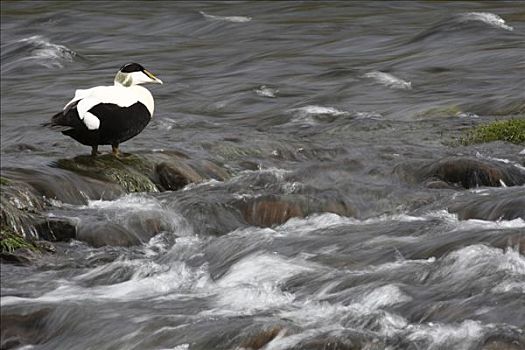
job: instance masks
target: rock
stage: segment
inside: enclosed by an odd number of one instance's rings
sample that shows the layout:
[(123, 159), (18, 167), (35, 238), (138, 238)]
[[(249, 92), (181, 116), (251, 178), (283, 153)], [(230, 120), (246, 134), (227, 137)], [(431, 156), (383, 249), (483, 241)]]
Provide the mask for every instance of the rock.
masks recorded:
[(449, 212), (457, 214), (460, 220), (476, 219), (496, 221), (499, 220), (511, 220), (519, 218), (525, 219), (525, 191), (513, 189), (508, 191), (491, 193), (491, 196), (481, 196), (469, 199), (458, 199), (456, 203), (452, 203), (448, 208)]
[[(78, 224), (68, 219), (47, 217), (44, 212), (54, 206), (62, 207), (56, 200), (66, 204), (85, 205), (91, 199), (111, 200), (130, 192), (144, 192), (175, 191), (191, 183), (196, 183), (212, 179), (224, 180), (229, 177), (228, 172), (219, 165), (207, 160), (193, 159), (177, 151), (125, 154), (118, 158), (111, 155), (104, 155), (96, 157), (80, 156), (70, 159), (61, 159), (46, 167), (33, 169), (19, 168), (3, 168), (0, 184), (2, 188), (1, 199), (1, 221), (2, 229), (10, 230), (16, 237), (30, 245), (34, 240), (65, 241), (73, 239), (80, 239), (96, 246), (107, 245), (116, 245), (129, 246), (145, 242), (154, 235), (166, 229), (169, 225), (164, 218), (151, 216), (144, 218), (130, 218), (126, 224), (111, 223), (84, 225), (79, 232)], [(6, 246), (11, 243), (2, 239)], [(88, 232), (91, 226), (92, 232)]]
[(32, 242), (23, 235), (14, 231), (8, 227), (2, 226), (0, 230), (0, 258), (2, 262), (17, 263), (21, 263), (23, 264), (28, 263), (34, 260), (39, 250)]
[(48, 241), (67, 241), (77, 238), (77, 227), (75, 222), (70, 219), (64, 218), (47, 218), (43, 221), (34, 226), (40, 237)]
[(32, 187), (27, 184), (15, 180), (9, 179), (9, 185), (2, 185), (2, 190), (0, 196), (0, 224), (3, 230), (6, 229), (15, 232), (23, 237), (35, 236), (33, 225), (42, 218), (40, 212), (44, 209), (45, 205), (43, 200)]
[(464, 157), (451, 157), (424, 164), (406, 164), (398, 166), (393, 171), (404, 180), (412, 182), (427, 182), (436, 188), (435, 184), (443, 182), (449, 185), (457, 187), (470, 188), (483, 186), (498, 187), (503, 183), (507, 186), (520, 186), (525, 184), (525, 171), (522, 170), (512, 165), (503, 163)]
[(0, 261), (4, 263), (23, 264), (27, 264), (31, 263), (36, 260), (37, 255), (34, 251), (25, 248), (21, 248), (11, 252), (0, 251)]
[(357, 211), (355, 208), (341, 199), (335, 198), (324, 198), (319, 195), (295, 194), (290, 194), (286, 195), (265, 195), (240, 201), (237, 204), (246, 222), (251, 225), (265, 227), (269, 227), (282, 224), (291, 218), (303, 218), (312, 214), (328, 212), (344, 216), (355, 216)]
[(141, 244), (142, 243), (141, 239), (137, 235), (118, 224), (105, 222), (103, 223), (97, 223), (79, 228), (78, 231), (77, 238), (95, 247), (99, 247), (108, 245), (111, 246), (121, 246), (128, 247)]
[(125, 193), (119, 186), (109, 183), (63, 170), (46, 166), (34, 169), (14, 168), (2, 169), (2, 172), (15, 182), (17, 187), (24, 186), (30, 189), (38, 198), (43, 204), (45, 199), (54, 199), (65, 203), (81, 205), (86, 204), (88, 199), (113, 199), (118, 197)]
[(129, 154), (124, 154), (118, 158), (108, 154), (96, 157), (86, 156), (79, 156), (72, 159), (62, 159), (57, 161), (54, 166), (74, 172), (78, 174), (118, 185), (126, 192), (154, 192), (170, 190), (171, 191), (180, 189), (190, 183), (195, 183), (210, 179), (224, 180), (229, 177), (229, 173), (218, 165), (206, 160), (193, 160), (181, 153), (176, 151)]
[(511, 332), (495, 335), (489, 336), (485, 341), (480, 350), (518, 350), (525, 349), (525, 335), (521, 332), (511, 331)]
[(118, 158), (108, 154), (95, 157), (87, 156), (80, 156), (70, 159), (60, 159), (53, 165), (59, 168), (69, 170), (78, 174), (97, 179), (106, 182), (118, 184), (127, 192), (158, 192), (157, 188), (148, 175), (153, 172), (153, 165), (148, 161), (136, 155), (123, 155)]
[(327, 333), (328, 334), (320, 334), (312, 338), (302, 340), (288, 348), (291, 350), (315, 350), (319, 349), (342, 350), (361, 350), (365, 349), (370, 350), (382, 350), (387, 348), (387, 347), (384, 341), (377, 338), (372, 338), (371, 334), (367, 334), (345, 330), (335, 335)]
[(76, 239), (83, 241), (93, 246), (98, 247), (109, 245), (110, 246), (123, 246), (128, 247), (145, 243), (160, 232), (173, 230), (169, 220), (157, 211), (146, 212), (128, 213), (124, 218), (112, 217), (108, 212), (108, 217), (98, 221), (80, 221), (71, 231), (76, 230)]
[(275, 326), (273, 327), (262, 330), (258, 330), (260, 331), (255, 334), (251, 335), (245, 338), (241, 343), (240, 347), (246, 349), (251, 349), (255, 350), (260, 349), (270, 342), (278, 336), (283, 336), (287, 333), (287, 329), (280, 326)]
[(190, 167), (185, 164), (178, 164), (162, 162), (156, 166), (156, 173), (159, 187), (163, 190), (175, 191), (182, 188), (190, 183), (202, 182), (203, 178), (199, 174)]

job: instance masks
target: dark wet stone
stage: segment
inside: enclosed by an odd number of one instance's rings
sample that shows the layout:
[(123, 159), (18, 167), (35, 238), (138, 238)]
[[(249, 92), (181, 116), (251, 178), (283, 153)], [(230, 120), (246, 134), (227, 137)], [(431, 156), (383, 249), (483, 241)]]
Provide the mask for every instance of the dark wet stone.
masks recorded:
[(38, 232), (39, 236), (46, 240), (51, 241), (68, 241), (77, 237), (77, 229), (76, 225), (72, 220), (64, 218), (47, 218), (45, 221), (41, 222), (35, 226), (36, 231)]
[(245, 220), (249, 224), (264, 227), (269, 227), (282, 224), (291, 218), (303, 218), (312, 214), (329, 212), (344, 216), (355, 216), (357, 212), (355, 208), (341, 199), (335, 198), (324, 198), (319, 195), (294, 194), (288, 195), (267, 195), (240, 201), (237, 204)]
[(481, 350), (520, 350), (525, 349), (525, 336), (523, 333), (519, 334), (518, 332), (512, 331), (508, 332), (500, 331), (499, 334), (493, 335), (488, 337), (481, 348)]
[(507, 186), (519, 186), (525, 184), (525, 171), (521, 170), (513, 165), (465, 157), (451, 157), (424, 164), (407, 164), (401, 165), (395, 168), (394, 172), (406, 181), (432, 184), (434, 188), (436, 183), (444, 182), (449, 185), (462, 187), (467, 189), (481, 186), (498, 187), (502, 186), (502, 182)]
[(134, 155), (123, 154), (120, 158), (108, 154), (95, 157), (87, 156), (80, 156), (70, 159), (60, 159), (53, 165), (59, 168), (71, 171), (81, 175), (97, 179), (106, 182), (118, 184), (127, 192), (158, 192), (157, 188), (148, 175), (152, 173), (153, 165), (145, 158)]
[(37, 259), (38, 255), (35, 251), (26, 248), (16, 249), (16, 250), (12, 252), (2, 251), (0, 253), (0, 261), (4, 263), (23, 264), (29, 264), (33, 262)]
[(9, 184), (2, 186), (2, 190), (0, 196), (0, 223), (2, 227), (8, 229), (21, 235), (30, 236), (34, 234), (33, 226), (38, 220), (42, 220), (40, 212), (44, 209), (45, 205), (43, 200), (35, 191), (31, 186), (25, 183), (9, 178)]
[(16, 183), (16, 187), (24, 187), (30, 189), (33, 194), (38, 198), (37, 200), (42, 203), (41, 207), (44, 207), (44, 197), (47, 199), (56, 199), (66, 203), (75, 204), (86, 204), (88, 199), (113, 199), (125, 193), (119, 186), (88, 177), (83, 176), (64, 170), (46, 167), (35, 169), (14, 168), (4, 169), (1, 171)]
[(460, 220), (476, 219), (496, 221), (497, 220), (511, 220), (519, 218), (525, 219), (525, 190), (510, 189), (500, 193), (492, 193), (488, 196), (481, 196), (471, 199), (459, 200), (448, 207), (449, 212), (457, 214)]
[(97, 223), (79, 227), (77, 237), (78, 239), (87, 243), (95, 247), (99, 247), (108, 245), (111, 246), (122, 246), (127, 247), (141, 244), (142, 240), (133, 232), (118, 224), (106, 222), (102, 223)]
[(68, 170), (84, 176), (119, 185), (126, 192), (155, 192), (169, 190), (177, 190), (190, 183), (195, 183), (210, 179), (224, 180), (229, 177), (228, 172), (218, 165), (206, 160), (195, 160), (177, 151), (130, 154), (124, 154), (118, 158), (108, 154), (95, 157), (87, 156), (80, 156), (70, 159), (60, 159), (53, 165), (59, 168)]
[(2, 306), (2, 322), (0, 322), (0, 328), (1, 338), (0, 349), (14, 349), (23, 348), (23, 345), (34, 344), (36, 340), (40, 338), (45, 326), (44, 319), (49, 316), (52, 308), (41, 308), (41, 306), (33, 307), (27, 307), (23, 313), (19, 313), (16, 309), (12, 309), (8, 306)]
[(525, 349), (525, 343), (513, 342), (508, 342), (504, 341), (494, 340), (495, 341), (490, 341), (484, 344), (481, 350), (521, 350)]
[(155, 170), (158, 178), (158, 182), (159, 186), (162, 190), (174, 191), (182, 188), (190, 183), (200, 182), (202, 179), (199, 174), (189, 167), (181, 164), (175, 165), (164, 162), (157, 165)]
[(253, 349), (255, 350), (263, 348), (263, 347), (274, 339), (279, 335), (283, 336), (287, 333), (287, 329), (286, 329), (281, 326), (276, 326), (261, 330), (260, 330), (255, 334), (247, 336), (241, 343), (240, 347), (247, 349)]
[(50, 242), (42, 240), (38, 240), (38, 241), (33, 242), (36, 247), (41, 251), (44, 251), (50, 253), (56, 253), (56, 247)]
[(373, 350), (382, 350), (386, 348), (386, 344), (379, 339), (367, 339), (371, 336), (365, 336), (357, 332), (346, 331), (347, 334), (336, 335), (328, 334), (321, 334), (312, 339), (303, 340), (288, 349), (293, 350), (316, 350), (320, 349), (341, 350), (360, 350), (364, 349)]

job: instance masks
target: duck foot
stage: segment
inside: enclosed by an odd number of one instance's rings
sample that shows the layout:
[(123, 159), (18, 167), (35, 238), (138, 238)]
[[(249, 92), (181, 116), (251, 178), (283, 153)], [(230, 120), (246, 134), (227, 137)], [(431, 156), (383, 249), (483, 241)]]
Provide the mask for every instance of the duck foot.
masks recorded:
[(112, 153), (116, 158), (120, 157), (121, 153), (119, 148), (118, 145), (112, 145)]
[(93, 157), (97, 157), (96, 156), (101, 154), (102, 153), (98, 151), (98, 145), (96, 146), (92, 146), (91, 156)]

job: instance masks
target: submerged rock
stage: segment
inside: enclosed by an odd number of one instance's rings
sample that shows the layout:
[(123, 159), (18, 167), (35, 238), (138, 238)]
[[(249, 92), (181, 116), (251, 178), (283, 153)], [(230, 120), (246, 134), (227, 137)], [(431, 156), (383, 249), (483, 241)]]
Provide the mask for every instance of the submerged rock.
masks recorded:
[(99, 223), (80, 228), (77, 236), (79, 240), (83, 241), (95, 247), (99, 247), (107, 245), (114, 246), (123, 246), (127, 247), (140, 244), (142, 241), (135, 233), (118, 224), (105, 222), (106, 223)]
[(78, 205), (87, 204), (87, 199), (114, 199), (126, 193), (122, 188), (114, 184), (87, 177), (64, 170), (52, 168), (46, 166), (35, 169), (15, 168), (2, 169), (2, 172), (11, 179), (13, 188), (25, 188), (30, 190), (38, 201), (43, 203), (47, 200), (57, 200), (65, 203)]
[(262, 330), (258, 330), (258, 332), (248, 336), (243, 336), (245, 337), (241, 342), (240, 347), (244, 349), (260, 349), (266, 346), (270, 342), (274, 339), (279, 336), (283, 336), (288, 333), (288, 329), (280, 325), (278, 325)]
[(497, 221), (495, 220), (511, 220), (519, 218), (525, 219), (525, 190), (519, 190), (513, 189), (512, 191), (508, 191), (491, 193), (490, 196), (480, 196), (476, 198), (464, 199), (458, 200), (449, 206), (448, 211), (457, 214), (460, 220), (476, 219)]
[(482, 186), (497, 187), (504, 185), (507, 186), (519, 186), (525, 184), (525, 172), (517, 167), (512, 165), (503, 163), (464, 157), (450, 157), (424, 164), (407, 164), (401, 165), (395, 168), (394, 172), (403, 179), (410, 182), (424, 182), (433, 187), (436, 187), (436, 183), (446, 184), (453, 187), (473, 188)]
[(324, 198), (319, 195), (295, 194), (289, 194), (287, 195), (265, 195), (240, 201), (236, 204), (240, 210), (244, 219), (248, 224), (263, 227), (269, 227), (282, 224), (292, 218), (303, 218), (315, 213), (329, 212), (344, 216), (355, 216), (357, 212), (355, 208), (341, 199), (335, 198)]

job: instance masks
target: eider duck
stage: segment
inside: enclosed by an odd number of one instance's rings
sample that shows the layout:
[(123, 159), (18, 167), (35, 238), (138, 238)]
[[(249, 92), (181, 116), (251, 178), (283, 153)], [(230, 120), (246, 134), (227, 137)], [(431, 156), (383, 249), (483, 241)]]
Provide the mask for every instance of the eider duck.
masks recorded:
[(150, 121), (154, 110), (154, 101), (150, 92), (139, 84), (152, 83), (162, 84), (161, 80), (157, 78), (142, 66), (136, 63), (129, 63), (120, 68), (115, 77), (113, 86), (99, 86), (88, 89), (82, 89), (76, 90), (74, 98), (65, 105), (62, 111), (53, 116), (51, 122), (45, 125), (62, 130), (63, 134), (71, 137), (81, 143), (92, 147), (92, 156), (99, 154), (98, 145), (112, 145), (112, 153), (116, 156), (120, 155), (119, 144), (132, 138), (140, 133)]

